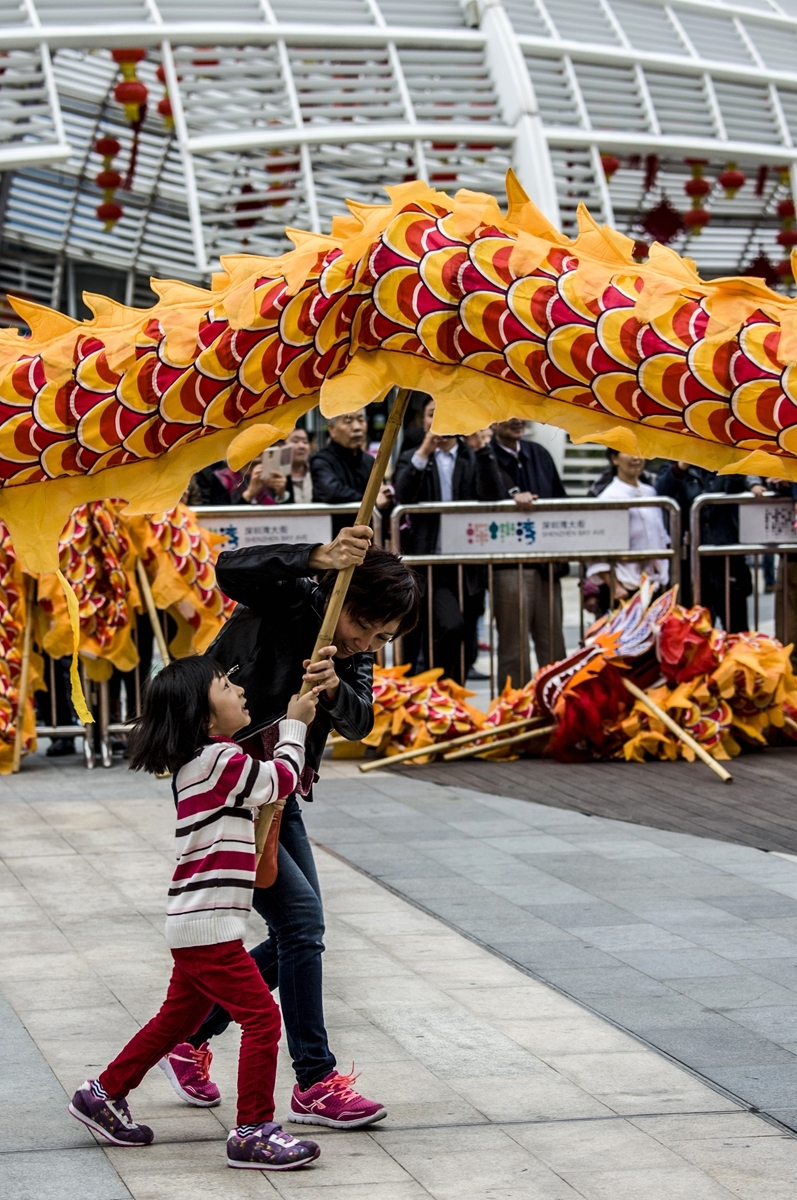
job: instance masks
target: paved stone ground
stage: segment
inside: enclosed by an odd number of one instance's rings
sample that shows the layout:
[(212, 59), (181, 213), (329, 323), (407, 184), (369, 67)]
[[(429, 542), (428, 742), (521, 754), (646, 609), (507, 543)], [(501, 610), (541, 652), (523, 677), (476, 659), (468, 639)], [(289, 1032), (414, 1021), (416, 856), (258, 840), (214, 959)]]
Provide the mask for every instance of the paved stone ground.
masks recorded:
[[(319, 1130), (323, 1154), (313, 1169), (281, 1176), (227, 1170), (222, 1145), (233, 1118), (237, 1035), (232, 1031), (215, 1041), (213, 1071), (225, 1099), (219, 1110), (191, 1110), (178, 1101), (156, 1070), (133, 1096), (133, 1112), (156, 1129), (157, 1144), (139, 1152), (100, 1147), (64, 1111), (68, 1094), (112, 1055), (162, 999), (170, 961), (161, 932), (164, 894), (171, 867), (173, 809), (167, 783), (134, 778), (121, 769), (86, 773), (81, 767), (49, 768), (33, 758), (17, 778), (0, 780), (0, 1054), (0, 1195), (6, 1200), (219, 1200), (275, 1194), (290, 1200), (598, 1200), (792, 1200), (797, 1184), (797, 1141), (563, 995), (487, 951), (321, 849), (318, 856), (328, 915), (326, 1004), (333, 1045), (345, 1069), (355, 1056), (367, 1090), (386, 1100), (390, 1117), (372, 1130), (348, 1134)], [(569, 854), (589, 863), (596, 849), (575, 844), (573, 831), (540, 830), (503, 812), (496, 798), (487, 830), (481, 800), (401, 780), (358, 781), (334, 765), (310, 816), (318, 834), (372, 858), (382, 845), (397, 887), (412, 879), (435, 890), (453, 874), (459, 879), (457, 919), (479, 936), (497, 931), (522, 940), (529, 930), (510, 927), (489, 901), (520, 882), (512, 862), (530, 838), (539, 853), (554, 854), (557, 839), (572, 843)], [(471, 879), (479, 858), (487, 872), (502, 852), (477, 836), (511, 839), (512, 851), (502, 862), (503, 883), (488, 887)], [(541, 872), (547, 902), (567, 906), (574, 886)], [(285, 1058), (278, 1081), (278, 1113), (286, 1110), (291, 1077)], [(448, 857), (472, 837), (478, 849), (468, 862)], [(610, 929), (618, 923), (603, 925), (591, 899), (590, 927)], [(625, 859), (614, 856), (615, 875), (623, 877)], [(263, 928), (253, 919), (252, 942)], [(403, 856), (409, 875), (394, 865)], [(663, 857), (654, 843), (653, 866)]]
[[(797, 863), (759, 850), (457, 788), (441, 787), (386, 771), (363, 776), (342, 762), (317, 792), (321, 802), (307, 814), (313, 838), (407, 898), (670, 1055), (749, 1104), (797, 1130)], [(535, 762), (525, 764), (533, 779)]]

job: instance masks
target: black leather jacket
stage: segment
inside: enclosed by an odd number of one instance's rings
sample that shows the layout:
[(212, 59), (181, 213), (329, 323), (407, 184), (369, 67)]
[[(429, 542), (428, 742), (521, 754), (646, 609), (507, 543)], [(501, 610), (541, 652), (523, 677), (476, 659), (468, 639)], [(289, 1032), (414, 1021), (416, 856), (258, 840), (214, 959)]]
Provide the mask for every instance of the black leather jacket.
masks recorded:
[[(301, 687), (304, 660), (311, 655), (323, 617), (324, 599), (316, 582), (310, 576), (309, 557), (314, 545), (280, 545), (244, 548), (220, 554), (216, 567), (218, 583), (223, 592), (239, 604), (206, 653), (225, 668), (235, 683), (244, 688), (252, 722), (239, 736), (247, 737), (284, 717), (289, 699)], [(368, 735), (373, 725), (373, 655), (357, 654), (334, 662), (341, 682), (334, 702), (326, 703), (322, 696), (306, 742), (306, 763), (316, 771), (331, 728), (352, 741)]]

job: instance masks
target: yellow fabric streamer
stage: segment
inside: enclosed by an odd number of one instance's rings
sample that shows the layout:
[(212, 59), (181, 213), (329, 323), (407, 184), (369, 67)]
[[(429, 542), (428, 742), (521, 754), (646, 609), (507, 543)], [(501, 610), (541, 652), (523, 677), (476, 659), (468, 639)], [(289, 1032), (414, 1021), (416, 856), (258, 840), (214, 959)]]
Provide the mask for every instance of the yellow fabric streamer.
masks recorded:
[(63, 590), (67, 605), (73, 636), (73, 651), (70, 669), (71, 693), (72, 702), (79, 719), (84, 724), (93, 722), (93, 717), (86, 703), (81, 684), (78, 667), (78, 650), (80, 633), (78, 600), (73, 589), (59, 568), (56, 573)]

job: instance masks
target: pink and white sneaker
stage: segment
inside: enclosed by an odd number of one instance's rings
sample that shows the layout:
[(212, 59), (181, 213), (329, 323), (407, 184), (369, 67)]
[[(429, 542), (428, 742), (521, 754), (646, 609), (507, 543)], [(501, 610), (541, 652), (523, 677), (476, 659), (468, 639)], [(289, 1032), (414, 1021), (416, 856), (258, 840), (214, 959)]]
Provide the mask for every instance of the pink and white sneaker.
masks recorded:
[(387, 1114), (385, 1108), (377, 1102), (368, 1099), (355, 1091), (352, 1086), (358, 1077), (352, 1064), (352, 1072), (346, 1076), (334, 1071), (305, 1091), (301, 1091), (298, 1084), (294, 1086), (290, 1107), (290, 1118), (293, 1122), (343, 1128), (355, 1128), (371, 1124), (384, 1118)]
[(158, 1064), (164, 1072), (178, 1096), (191, 1105), (203, 1107), (211, 1107), (219, 1105), (221, 1101), (220, 1091), (209, 1077), (209, 1069), (213, 1058), (206, 1041), (197, 1049), (189, 1043), (185, 1042), (179, 1044), (168, 1054), (161, 1059)]

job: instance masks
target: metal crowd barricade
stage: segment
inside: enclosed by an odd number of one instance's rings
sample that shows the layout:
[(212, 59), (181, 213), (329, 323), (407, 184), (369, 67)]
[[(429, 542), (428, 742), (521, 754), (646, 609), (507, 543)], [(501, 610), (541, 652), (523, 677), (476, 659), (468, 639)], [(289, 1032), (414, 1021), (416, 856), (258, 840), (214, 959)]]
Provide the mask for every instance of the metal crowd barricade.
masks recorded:
[[(738, 494), (704, 493), (696, 497), (691, 509), (689, 535), (693, 601), (696, 605), (701, 603), (701, 560), (708, 557), (721, 557), (725, 558), (724, 587), (724, 625), (727, 630), (730, 624), (731, 592), (731, 555), (754, 556), (754, 581), (753, 592), (754, 604), (753, 629), (759, 629), (759, 576), (761, 555), (776, 554), (779, 560), (784, 616), (786, 611), (788, 584), (785, 555), (797, 553), (797, 533), (794, 528), (794, 501), (768, 492), (762, 498), (745, 491)], [(701, 519), (703, 511), (708, 506), (739, 505), (740, 541), (732, 544), (718, 545), (701, 542)]]
[[(582, 590), (586, 566), (593, 561), (608, 561), (610, 565), (610, 596), (614, 595), (616, 563), (663, 558), (670, 560), (670, 585), (680, 585), (681, 514), (678, 504), (670, 497), (654, 496), (630, 500), (621, 499), (579, 498), (535, 501), (532, 510), (523, 512), (513, 501), (493, 502), (432, 502), (425, 504), (396, 506), (391, 517), (391, 545), (394, 550), (401, 551), (401, 526), (404, 521), (416, 515), (439, 515), (441, 519), (441, 552), (429, 555), (403, 555), (406, 564), (426, 571), (426, 613), (429, 667), (433, 666), (433, 567), (456, 565), (460, 610), (464, 601), (464, 567), (487, 566), (491, 617), (489, 629), (491, 699), (495, 695), (494, 568), (517, 565), (519, 589), (518, 616), (521, 646), (529, 635), (523, 579), (524, 566), (547, 562), (549, 629), (552, 645), (555, 616), (555, 587), (554, 568), (557, 563), (577, 562), (579, 567), (579, 596)], [(450, 549), (447, 553), (444, 521), (447, 516), (492, 518), (499, 532), (503, 524), (522, 526), (530, 522), (535, 526), (526, 536), (537, 549)], [(619, 522), (604, 521), (605, 529), (601, 531), (599, 515), (622, 512), (641, 507), (658, 507), (669, 515), (670, 547), (630, 550), (627, 531), (618, 541), (626, 545), (605, 545), (607, 538), (595, 536), (599, 532), (610, 535), (612, 525), (619, 529)], [(579, 603), (579, 639), (584, 640), (584, 608)], [(465, 645), (461, 646), (461, 674), (465, 678)], [(552, 548), (557, 541), (566, 542), (573, 543), (561, 549)], [(396, 646), (396, 662), (402, 661), (402, 648)], [(575, 521), (575, 536), (569, 539)], [(563, 514), (579, 514), (566, 519)]]
[[(257, 505), (197, 506), (193, 510), (200, 524), (211, 531), (225, 534), (228, 538), (227, 550), (251, 546), (291, 543), (327, 543), (332, 540), (333, 518), (344, 516), (355, 517), (359, 509), (358, 503), (336, 505)], [(129, 719), (139, 712), (143, 682), (139, 666), (134, 667), (135, 713), (127, 713), (124, 721), (110, 721), (110, 683), (90, 684), (84, 675), (84, 688), (88, 700), (91, 691), (93, 699), (92, 705), (97, 722), (100, 759), (104, 767), (112, 767), (112, 738), (130, 733)], [(87, 767), (94, 767), (94, 738), (92, 726), (86, 726), (87, 733), (84, 742)], [(383, 520), (376, 509), (372, 518), (375, 545), (383, 545)], [(158, 616), (167, 639), (165, 612), (159, 612)], [(70, 727), (66, 736), (83, 733), (83, 727)], [(41, 735), (49, 735), (49, 729), (40, 728)]]

